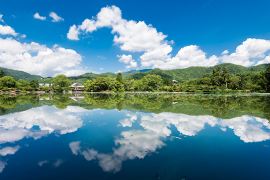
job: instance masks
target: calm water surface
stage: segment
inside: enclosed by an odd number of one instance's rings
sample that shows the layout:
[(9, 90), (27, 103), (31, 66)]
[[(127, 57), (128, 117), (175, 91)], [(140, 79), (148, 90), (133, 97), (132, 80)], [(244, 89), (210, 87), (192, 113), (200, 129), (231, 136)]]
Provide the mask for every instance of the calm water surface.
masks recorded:
[(205, 179), (246, 179), (270, 180), (270, 96), (233, 96), (152, 94), (142, 95), (104, 95), (66, 96), (20, 96), (14, 97), (0, 96), (0, 180), (35, 179), (100, 179), (135, 180), (154, 179), (182, 180)]

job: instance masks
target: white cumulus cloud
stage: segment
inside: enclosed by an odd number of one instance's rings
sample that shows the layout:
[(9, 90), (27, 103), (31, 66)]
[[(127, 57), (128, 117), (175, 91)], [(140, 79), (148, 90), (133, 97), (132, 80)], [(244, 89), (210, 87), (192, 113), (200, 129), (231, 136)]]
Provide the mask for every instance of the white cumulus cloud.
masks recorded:
[(0, 38), (0, 67), (15, 69), (25, 71), (29, 73), (34, 74), (45, 76), (53, 76), (57, 74), (76, 75), (81, 74), (85, 72), (81, 66), (82, 57), (75, 50), (63, 48), (63, 47), (56, 45), (50, 48), (44, 45), (39, 44), (35, 42), (27, 43), (23, 43), (11, 38)]
[(6, 35), (17, 36), (17, 34), (13, 28), (7, 25), (1, 25), (0, 23), (0, 35)]
[[(43, 106), (41, 107), (35, 108), (24, 111), (11, 114), (4, 115), (0, 117), (0, 144), (9, 143), (13, 143), (27, 137), (31, 137), (35, 139), (46, 135), (55, 132), (59, 134), (64, 134), (71, 133), (77, 131), (82, 125), (81, 115), (85, 112), (88, 112), (84, 109), (79, 107), (68, 106), (65, 110), (60, 110), (54, 107), (50, 106)], [(8, 154), (12, 154), (14, 150), (10, 149), (0, 149), (0, 155)], [(39, 131), (33, 131), (34, 126), (39, 126)]]
[(1, 149), (0, 150), (0, 156), (4, 156), (11, 155), (15, 154), (19, 149), (19, 146), (11, 147), (7, 146), (9, 147), (5, 147)]
[(57, 22), (64, 21), (64, 19), (58, 15), (58, 14), (54, 12), (50, 12), (49, 16), (52, 18), (52, 22)]
[(221, 61), (225, 63), (232, 63), (245, 66), (252, 66), (266, 63), (270, 63), (270, 40), (259, 39), (251, 38), (246, 39), (241, 45), (237, 46), (236, 51), (230, 54), (228, 53), (220, 57)]
[(34, 18), (42, 21), (46, 20), (46, 16), (41, 16), (37, 11), (33, 16)]
[[(235, 52), (230, 53), (226, 50), (219, 55), (209, 55), (196, 45), (191, 45), (181, 48), (176, 55), (172, 55), (172, 44), (162, 32), (158, 32), (157, 29), (150, 24), (147, 24), (143, 21), (128, 20), (123, 18), (120, 8), (113, 6), (108, 6), (101, 9), (96, 16), (91, 19), (86, 19), (79, 25), (72, 25), (67, 34), (67, 38), (71, 40), (79, 40), (80, 34), (90, 33), (104, 27), (112, 29), (112, 33), (114, 36), (114, 43), (120, 46), (121, 50), (131, 53), (142, 53), (139, 59), (141, 67), (146, 67), (166, 69), (186, 68), (192, 66), (213, 66), (222, 63), (232, 63), (247, 66), (252, 66), (264, 63), (270, 63), (269, 53), (270, 49), (269, 45), (270, 41), (262, 39), (253, 39), (249, 38), (236, 48)], [(120, 61), (126, 64), (127, 60), (120, 60)]]
[(79, 40), (78, 34), (79, 35), (78, 29), (76, 25), (72, 25), (74, 26), (71, 26), (67, 35), (68, 39), (73, 40)]
[(118, 57), (120, 62), (124, 63), (125, 64), (127, 68), (136, 68), (137, 66), (137, 62), (133, 59), (132, 55), (128, 55), (122, 54), (124, 55), (119, 55)]

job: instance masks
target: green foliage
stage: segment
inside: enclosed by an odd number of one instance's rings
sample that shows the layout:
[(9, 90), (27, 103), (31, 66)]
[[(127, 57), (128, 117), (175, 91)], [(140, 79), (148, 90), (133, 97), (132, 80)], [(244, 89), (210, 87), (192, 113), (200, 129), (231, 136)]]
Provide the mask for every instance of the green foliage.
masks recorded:
[(161, 86), (163, 82), (163, 81), (160, 76), (156, 75), (149, 74), (149, 75), (144, 76), (141, 80), (141, 90), (146, 91), (155, 91), (159, 90), (159, 89)]
[(0, 77), (1, 79), (4, 75), (5, 77), (5, 74), (3, 70), (1, 68), (0, 70)]
[(58, 92), (62, 92), (68, 90), (71, 84), (71, 81), (64, 75), (58, 75), (52, 79), (52, 83), (53, 83), (52, 87), (54, 91)]
[(30, 84), (31, 89), (36, 90), (39, 88), (39, 82), (36, 80), (32, 80), (31, 79)]
[(3, 76), (5, 77), (0, 78), (0, 89), (15, 88), (16, 86), (16, 81), (13, 77), (7, 76)]
[(29, 81), (23, 80), (18, 80), (17, 83), (17, 87), (19, 90), (26, 91), (31, 90), (31, 87)]
[(241, 89), (241, 77), (239, 76), (233, 75), (229, 77), (229, 83), (228, 88), (231, 89), (235, 90), (240, 89)]
[(88, 80), (84, 83), (85, 89), (86, 91), (93, 92), (98, 92), (109, 91), (120, 92), (124, 91), (124, 85), (120, 82), (117, 80), (113, 78), (107, 77), (100, 77), (93, 80)]
[(229, 74), (227, 69), (226, 68), (222, 68), (218, 67), (219, 68), (214, 69), (212, 73), (211, 78), (212, 85), (217, 86), (225, 86), (223, 87), (228, 88), (228, 82), (230, 78), (230, 74)]
[(153, 112), (157, 113), (164, 112), (169, 112), (193, 115), (211, 115), (216, 117), (225, 118), (231, 118), (240, 116), (248, 114), (269, 119), (270, 117), (270, 105), (268, 96), (255, 96), (223, 95), (187, 94), (172, 94), (160, 93), (162, 94), (154, 93), (130, 93), (122, 95), (105, 93), (107, 94), (87, 94), (81, 103), (84, 108), (93, 109), (97, 108), (108, 109), (113, 109), (117, 108), (124, 109), (148, 112)]
[(122, 73), (117, 73), (117, 75), (116, 79), (119, 83), (123, 83), (123, 80)]
[(270, 119), (270, 103), (269, 96), (255, 95), (247, 95), (241, 96), (241, 94), (231, 95), (215, 95), (195, 94), (183, 93), (179, 94), (155, 93), (86, 93), (84, 98), (78, 101), (75, 101), (67, 95), (58, 94), (50, 95), (33, 95), (35, 94), (14, 96), (4, 95), (0, 95), (0, 115), (18, 111), (23, 111), (29, 108), (45, 105), (54, 105), (58, 108), (64, 109), (68, 106), (79, 106), (85, 109), (122, 109), (132, 110), (147, 112), (153, 112), (157, 113), (164, 112), (168, 112), (192, 115), (209, 115), (222, 118), (231, 118), (246, 115), (255, 116), (263, 118)]
[(269, 65), (265, 72), (264, 77), (265, 77), (266, 91), (269, 92), (270, 92), (270, 67)]
[[(13, 80), (4, 78), (1, 86), (0, 87), (1, 90), (8, 90), (11, 88), (16, 88), (23, 91), (43, 90), (47, 92), (52, 90), (55, 92), (62, 92), (69, 89), (71, 82), (80, 82), (85, 84), (85, 91), (92, 92), (97, 92), (110, 91), (114, 92), (133, 91), (155, 91), (178, 92), (190, 92), (219, 93), (235, 91), (256, 92), (270, 92), (270, 65), (265, 64), (249, 68), (232, 64), (221, 64), (213, 67), (192, 67), (183, 69), (167, 70), (154, 69), (140, 70), (134, 70), (124, 73), (105, 73), (101, 74), (87, 73), (77, 77), (67, 77), (63, 75), (59, 75), (53, 78), (43, 78), (38, 81), (37, 79), (25, 80), (24, 73), (25, 72), (9, 70), (0, 67), (0, 76), (7, 75), (12, 72), (14, 76)], [(38, 87), (39, 82), (48, 83), (53, 83), (52, 87)], [(22, 78), (18, 80), (18, 76), (22, 76)], [(17, 76), (15, 78), (14, 71)]]

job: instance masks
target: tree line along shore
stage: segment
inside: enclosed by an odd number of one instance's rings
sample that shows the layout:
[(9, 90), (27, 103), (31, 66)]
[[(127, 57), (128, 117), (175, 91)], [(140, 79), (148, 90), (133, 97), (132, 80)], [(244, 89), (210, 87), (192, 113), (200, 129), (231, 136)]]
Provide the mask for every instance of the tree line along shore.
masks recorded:
[(58, 75), (55, 77), (51, 78), (45, 82), (38, 80), (34, 80), (16, 79), (10, 76), (6, 75), (0, 70), (0, 92), (3, 93), (36, 92), (44, 92), (42, 93), (50, 92), (59, 93), (76, 91), (77, 92), (203, 92), (207, 93), (226, 92), (258, 92), (263, 93), (270, 92), (270, 65), (266, 70), (258, 73), (231, 74), (225, 66), (224, 68), (218, 67), (213, 69), (211, 73), (207, 74), (200, 78), (180, 81), (168, 79), (156, 74), (148, 74), (140, 78), (127, 78), (123, 77), (122, 73), (117, 73), (116, 77), (99, 77), (88, 79), (81, 83), (75, 81), (64, 75)]

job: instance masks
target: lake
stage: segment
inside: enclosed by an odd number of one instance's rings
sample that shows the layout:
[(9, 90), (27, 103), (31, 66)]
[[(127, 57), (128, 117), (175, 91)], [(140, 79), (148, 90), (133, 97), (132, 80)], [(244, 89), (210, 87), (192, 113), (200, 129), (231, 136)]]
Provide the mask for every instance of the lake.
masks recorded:
[(203, 95), (181, 94), (92, 94), (68, 96), (46, 95), (41, 96), (29, 95), (12, 97), (8, 96), (0, 96), (0, 180), (34, 179), (80, 179), (84, 180), (88, 179), (137, 180), (165, 179), (172, 180), (220, 179), (270, 180), (270, 97), (265, 95)]

